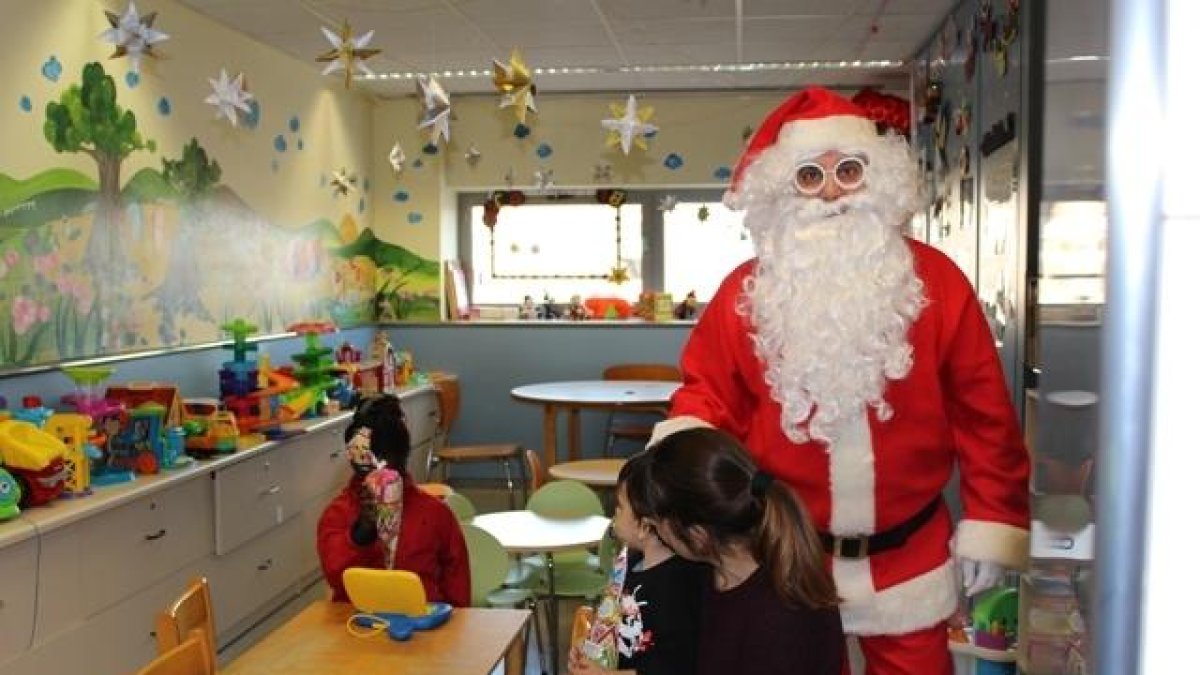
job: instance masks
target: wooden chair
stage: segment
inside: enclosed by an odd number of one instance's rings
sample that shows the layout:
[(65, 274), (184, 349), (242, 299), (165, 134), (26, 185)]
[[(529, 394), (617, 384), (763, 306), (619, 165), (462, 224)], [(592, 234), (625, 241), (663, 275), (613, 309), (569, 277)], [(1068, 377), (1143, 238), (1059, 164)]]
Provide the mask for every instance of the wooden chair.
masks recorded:
[(450, 495), (455, 493), (455, 490), (450, 486), (444, 483), (434, 482), (429, 482), (425, 483), (420, 483), (416, 486), (425, 493), (443, 500)]
[(527, 483), (527, 489), (529, 493), (534, 493), (546, 483), (546, 472), (544, 468), (540, 454), (529, 447), (524, 450), (524, 466)]
[(217, 672), (208, 652), (205, 638), (201, 631), (194, 631), (189, 638), (156, 657), (148, 664), (137, 671), (137, 675), (213, 675)]
[[(665, 418), (668, 410), (660, 406), (648, 406), (644, 407), (630, 407), (610, 412), (606, 426), (606, 440), (603, 455), (607, 457), (612, 456), (613, 449), (618, 441), (625, 441), (639, 444), (643, 447), (650, 439), (656, 417)], [(652, 364), (630, 363), (610, 365), (603, 372), (603, 380), (614, 380), (682, 381), (682, 373), (676, 366), (668, 364)]]
[[(457, 378), (435, 378), (432, 382), (437, 390), (440, 411), (437, 435), (435, 439), (435, 449), (430, 455), (430, 464), (440, 466), (442, 480), (447, 481), (448, 468), (450, 464), (477, 462), (496, 462), (502, 467), (509, 495), (509, 507), (515, 509), (517, 505), (512, 463), (516, 462), (524, 473), (522, 461), (522, 446), (515, 443), (507, 443), (483, 445), (446, 446), (451, 429), (459, 414), (460, 400), (460, 390)], [(523, 492), (527, 495), (526, 480), (523, 476)]]
[(214, 670), (208, 672), (215, 672), (216, 654), (216, 639), (211, 596), (207, 578), (199, 577), (192, 580), (182, 595), (164, 611), (160, 612), (156, 620), (155, 635), (160, 656), (181, 645), (193, 636), (198, 636), (201, 640), (208, 658), (214, 665)]

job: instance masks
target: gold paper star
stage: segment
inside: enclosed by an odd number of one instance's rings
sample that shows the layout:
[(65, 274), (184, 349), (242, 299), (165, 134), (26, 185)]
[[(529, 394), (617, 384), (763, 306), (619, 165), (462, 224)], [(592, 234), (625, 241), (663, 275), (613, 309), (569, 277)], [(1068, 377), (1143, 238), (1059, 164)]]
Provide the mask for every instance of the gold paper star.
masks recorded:
[(382, 50), (365, 48), (373, 36), (373, 29), (360, 36), (355, 37), (348, 21), (344, 20), (340, 33), (335, 33), (326, 27), (321, 25), (321, 30), (333, 48), (318, 56), (315, 60), (328, 64), (321, 74), (326, 75), (343, 69), (345, 75), (345, 87), (349, 88), (356, 69), (368, 76), (373, 76), (373, 72), (365, 65), (364, 61), (378, 54)]
[(611, 283), (620, 284), (629, 280), (628, 269), (624, 267), (619, 266), (612, 268), (608, 279)]
[(493, 60), (493, 80), (495, 87), (502, 95), (500, 104), (501, 108), (515, 106), (518, 123), (525, 124), (528, 111), (538, 112), (533, 98), (536, 92), (536, 88), (532, 80), (531, 73), (518, 51), (514, 49), (511, 54), (509, 64), (503, 64), (497, 60)]

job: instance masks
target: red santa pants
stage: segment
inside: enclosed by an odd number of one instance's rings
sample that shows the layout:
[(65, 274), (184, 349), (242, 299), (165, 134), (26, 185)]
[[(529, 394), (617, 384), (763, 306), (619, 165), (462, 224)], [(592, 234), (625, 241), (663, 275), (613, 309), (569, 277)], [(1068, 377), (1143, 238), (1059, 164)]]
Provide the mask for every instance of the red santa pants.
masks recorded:
[[(947, 624), (943, 621), (929, 628), (901, 635), (887, 635), (856, 638), (866, 661), (865, 675), (954, 675), (954, 668), (947, 641)], [(843, 666), (843, 675), (850, 675), (848, 660)]]

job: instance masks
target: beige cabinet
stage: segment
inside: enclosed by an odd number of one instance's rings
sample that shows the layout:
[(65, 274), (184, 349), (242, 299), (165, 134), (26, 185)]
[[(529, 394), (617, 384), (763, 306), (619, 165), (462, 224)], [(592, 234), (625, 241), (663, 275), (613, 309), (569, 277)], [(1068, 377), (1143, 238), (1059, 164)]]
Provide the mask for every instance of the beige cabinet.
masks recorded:
[(295, 489), (295, 468), (292, 456), (288, 451), (288, 444), (284, 443), (240, 462), (216, 471), (213, 482), (216, 511), (215, 526), (215, 550), (218, 555), (226, 554), (259, 535), (281, 524), (294, 510), (291, 492)]
[(0, 664), (13, 659), (29, 648), (33, 637), (36, 591), (36, 584), (30, 583), (37, 576), (38, 540), (31, 538), (0, 550)]

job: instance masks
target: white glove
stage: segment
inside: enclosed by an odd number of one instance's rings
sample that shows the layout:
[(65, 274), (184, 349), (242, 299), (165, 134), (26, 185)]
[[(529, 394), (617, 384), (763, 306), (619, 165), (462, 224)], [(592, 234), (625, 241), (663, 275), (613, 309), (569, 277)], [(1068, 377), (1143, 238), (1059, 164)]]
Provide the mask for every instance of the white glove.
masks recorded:
[(958, 560), (962, 576), (962, 583), (967, 597), (972, 597), (1001, 583), (1005, 572), (1004, 567), (997, 563), (986, 561), (980, 561), (965, 557)]

